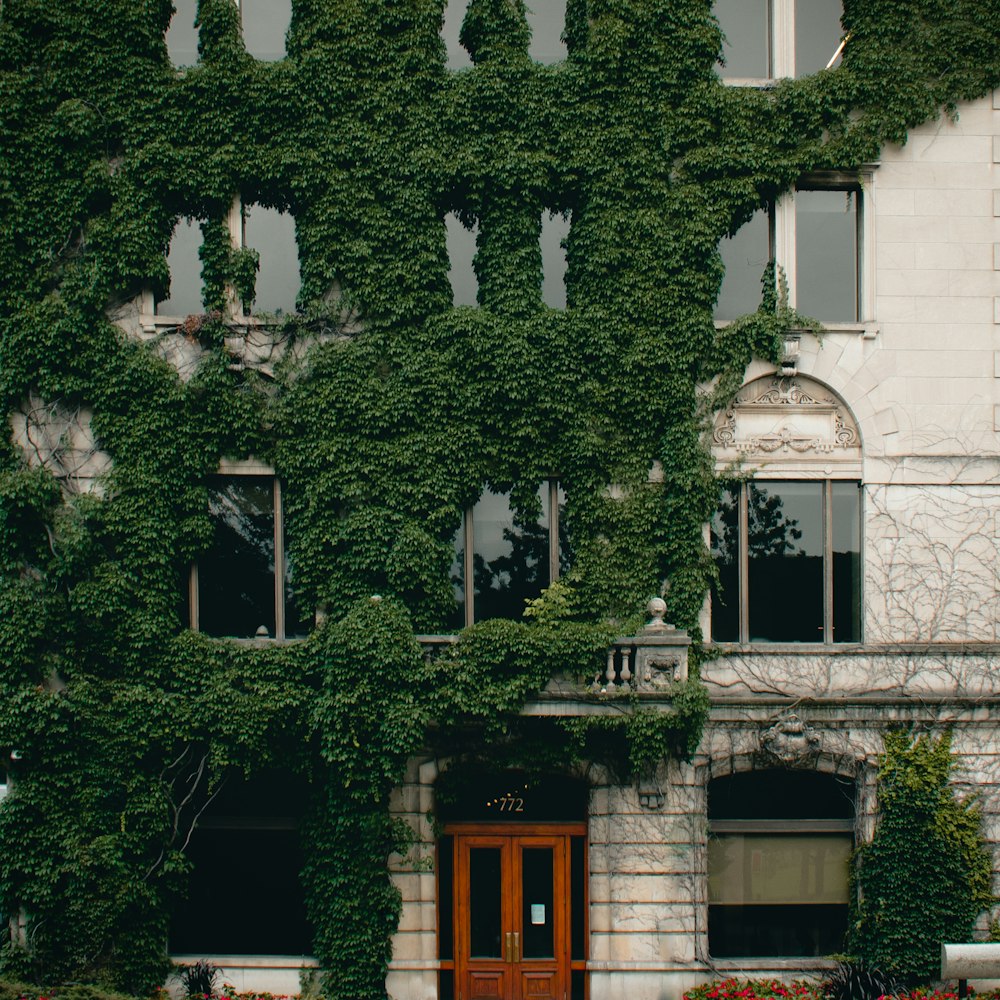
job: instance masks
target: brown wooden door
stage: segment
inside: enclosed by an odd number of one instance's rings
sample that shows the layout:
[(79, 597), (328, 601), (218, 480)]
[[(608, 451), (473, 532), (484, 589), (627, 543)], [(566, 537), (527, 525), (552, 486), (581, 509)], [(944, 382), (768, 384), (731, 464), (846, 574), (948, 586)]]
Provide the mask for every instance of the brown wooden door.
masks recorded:
[(569, 882), (569, 835), (533, 832), (528, 827), (516, 833), (470, 833), (455, 836), (455, 877), (456, 979), (458, 1000), (564, 1000), (568, 995), (570, 973)]

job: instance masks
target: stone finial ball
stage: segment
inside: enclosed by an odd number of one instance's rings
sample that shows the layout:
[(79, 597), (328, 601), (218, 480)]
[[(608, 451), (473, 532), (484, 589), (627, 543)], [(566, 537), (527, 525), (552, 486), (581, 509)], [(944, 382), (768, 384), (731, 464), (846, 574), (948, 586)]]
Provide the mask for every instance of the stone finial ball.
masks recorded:
[(647, 610), (650, 616), (655, 619), (662, 619), (666, 611), (666, 603), (662, 598), (654, 597), (649, 602), (647, 606)]

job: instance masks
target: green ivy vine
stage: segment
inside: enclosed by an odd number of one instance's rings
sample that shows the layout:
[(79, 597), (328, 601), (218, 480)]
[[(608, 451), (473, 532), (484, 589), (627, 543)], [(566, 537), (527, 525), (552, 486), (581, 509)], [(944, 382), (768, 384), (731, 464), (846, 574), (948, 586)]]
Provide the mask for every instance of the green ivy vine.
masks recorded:
[[(0, 14), (0, 410), (6, 420), (30, 395), (93, 411), (94, 437), (113, 462), (101, 496), (65, 494), (50, 474), (30, 467), (7, 432), (0, 437), (0, 747), (17, 788), (0, 811), (0, 911), (25, 917), (0, 958), (3, 970), (43, 980), (101, 981), (139, 993), (162, 980), (169, 909), (190, 874), (178, 832), (179, 761), (203, 761), (210, 782), (280, 763), (313, 777), (305, 883), (328, 996), (380, 998), (399, 902), (384, 867), (402, 832), (388, 819), (387, 796), (407, 757), (421, 748), (511, 740), (520, 706), (556, 670), (591, 678), (608, 641), (667, 580), (670, 619), (693, 633), (711, 569), (701, 535), (717, 495), (698, 386), (735, 387), (752, 355), (774, 359), (786, 320), (772, 286), (756, 316), (717, 332), (711, 314), (723, 272), (717, 244), (808, 170), (856, 167), (921, 123), (1000, 82), (1000, 8), (973, 0), (845, 0), (843, 26), (851, 34), (841, 68), (755, 90), (722, 86), (714, 71), (722, 40), (708, 0), (568, 0), (565, 63), (543, 67), (528, 59), (524, 0), (471, 0), (462, 34), (476, 68), (449, 73), (439, 32), (443, 0), (295, 0), (285, 60), (261, 64), (245, 54), (233, 0), (199, 0), (200, 64), (178, 74), (165, 52), (171, 0), (4, 0)], [(282, 478), (299, 605), (323, 610), (326, 620), (304, 643), (260, 647), (217, 641), (184, 630), (179, 608), (188, 567), (210, 544), (205, 481), (224, 456), (269, 460)], [(556, 473), (565, 487), (575, 562), (567, 580), (573, 608), (517, 622), (484, 622), (465, 632), (452, 655), (425, 662), (413, 634), (440, 630), (451, 606), (451, 540), (465, 510), (488, 485), (530, 512), (538, 482)], [(338, 332), (268, 377), (231, 368), (225, 346), (227, 286), (250, 301), (257, 260), (230, 247), (223, 222), (234, 194), (295, 215), (302, 279), (299, 314), (283, 324), (288, 336)], [(189, 381), (107, 318), (146, 288), (163, 297), (170, 281), (164, 253), (179, 216), (201, 222), (205, 314), (184, 325), (207, 352)], [(698, 680), (676, 693), (676, 712), (622, 716), (631, 767), (694, 749), (706, 710)], [(449, 210), (479, 222), (479, 308), (452, 308), (442, 218)], [(570, 213), (566, 310), (546, 309), (540, 296), (539, 222), (543, 209)], [(568, 750), (588, 753), (610, 722), (561, 730)], [(346, 308), (362, 317), (360, 332), (336, 322)]]

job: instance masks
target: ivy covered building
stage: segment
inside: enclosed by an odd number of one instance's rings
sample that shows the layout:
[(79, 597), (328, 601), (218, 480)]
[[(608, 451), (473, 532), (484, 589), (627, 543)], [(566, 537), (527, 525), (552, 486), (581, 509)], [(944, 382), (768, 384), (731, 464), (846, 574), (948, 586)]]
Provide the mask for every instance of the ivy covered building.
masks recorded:
[[(169, 958), (210, 958), (236, 987), (295, 992), (315, 974), (329, 998), (667, 998), (720, 973), (818, 974), (846, 948), (931, 976), (878, 941), (896, 870), (871, 849), (849, 866), (893, 801), (892, 768), (912, 759), (980, 803), (982, 832), (995, 855), (1000, 844), (1000, 715), (995, 678), (1000, 575), (1000, 6), (978, 0), (313, 0), (4, 0), (0, 9), (0, 713), (0, 908), (6, 927), (0, 972), (34, 982), (99, 981), (139, 994), (165, 981)], [(927, 843), (918, 949), (987, 928), (989, 893), (975, 847), (942, 863), (933, 811), (909, 824)], [(975, 843), (976, 812), (959, 807), (954, 828)]]

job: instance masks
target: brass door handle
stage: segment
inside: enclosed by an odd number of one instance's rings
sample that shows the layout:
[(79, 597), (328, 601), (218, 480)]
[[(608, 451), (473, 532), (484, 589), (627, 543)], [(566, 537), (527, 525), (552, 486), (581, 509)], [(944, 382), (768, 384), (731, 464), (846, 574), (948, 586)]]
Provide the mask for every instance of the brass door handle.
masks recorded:
[(512, 961), (512, 936), (511, 932), (507, 932), (505, 936), (506, 938), (506, 961), (511, 964)]
[(514, 932), (513, 936), (514, 940), (514, 963), (520, 963), (520, 957), (519, 932)]

